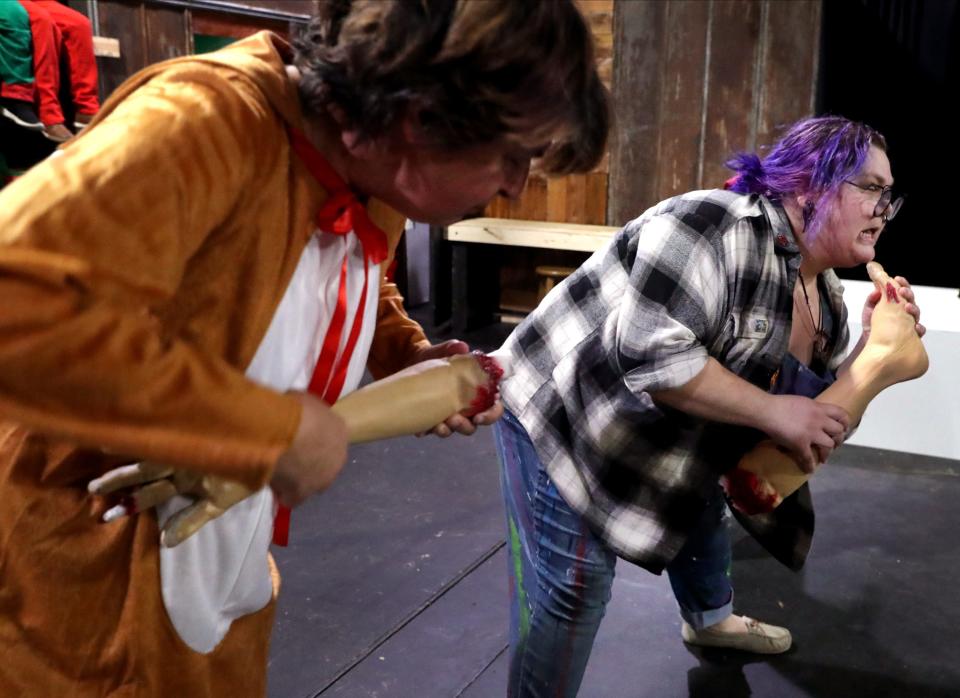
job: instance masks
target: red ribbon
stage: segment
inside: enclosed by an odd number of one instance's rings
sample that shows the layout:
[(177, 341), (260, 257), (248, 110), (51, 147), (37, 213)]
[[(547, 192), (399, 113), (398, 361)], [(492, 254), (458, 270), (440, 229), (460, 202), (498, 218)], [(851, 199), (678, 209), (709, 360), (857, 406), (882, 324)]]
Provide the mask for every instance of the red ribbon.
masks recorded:
[(301, 131), (290, 129), (291, 145), (310, 173), (327, 193), (328, 197), (315, 216), (315, 224), (323, 231), (343, 236), (353, 231), (360, 239), (366, 258), (373, 263), (379, 263), (386, 259), (388, 254), (388, 247), (386, 235), (370, 218), (364, 206), (353, 191), (321, 154), (309, 141)]
[[(328, 194), (328, 198), (316, 213), (314, 220), (319, 230), (336, 235), (356, 234), (360, 241), (364, 256), (364, 281), (359, 303), (347, 341), (339, 361), (336, 356), (346, 322), (347, 302), (346, 281), (349, 260), (345, 257), (341, 266), (337, 303), (307, 390), (331, 405), (337, 400), (343, 387), (351, 357), (362, 327), (369, 282), (369, 263), (381, 263), (389, 255), (386, 235), (370, 218), (364, 206), (355, 194), (321, 154), (300, 131), (290, 128), (289, 134), (292, 147), (312, 175)], [(281, 504), (275, 517), (273, 543), (286, 547), (289, 538), (290, 510)]]

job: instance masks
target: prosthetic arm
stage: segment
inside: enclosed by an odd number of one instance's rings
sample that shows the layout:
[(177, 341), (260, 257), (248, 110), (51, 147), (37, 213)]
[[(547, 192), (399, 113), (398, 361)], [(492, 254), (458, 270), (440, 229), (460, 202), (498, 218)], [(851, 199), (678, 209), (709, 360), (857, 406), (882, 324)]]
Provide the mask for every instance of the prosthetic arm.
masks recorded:
[[(424, 361), (394, 375), (368, 385), (338, 400), (331, 408), (347, 424), (349, 443), (360, 443), (426, 431), (455, 413), (470, 417), (489, 408), (494, 404), (503, 369), (496, 358), (476, 352), (442, 359)], [(178, 494), (197, 500), (170, 518), (161, 531), (161, 543), (167, 547), (174, 547), (253, 492), (238, 483), (218, 477), (151, 463), (139, 463), (112, 470), (88, 484), (92, 494), (105, 495), (124, 492), (119, 503), (102, 516), (105, 522), (154, 507)]]

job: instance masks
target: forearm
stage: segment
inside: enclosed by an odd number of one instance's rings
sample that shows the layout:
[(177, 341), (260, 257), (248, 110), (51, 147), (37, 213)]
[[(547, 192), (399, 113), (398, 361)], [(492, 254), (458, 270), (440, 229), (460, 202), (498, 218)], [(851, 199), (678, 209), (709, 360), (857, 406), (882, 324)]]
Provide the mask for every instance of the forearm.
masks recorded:
[(770, 395), (732, 373), (711, 356), (701, 372), (687, 383), (677, 388), (654, 392), (652, 396), (655, 401), (691, 415), (705, 419), (740, 426), (746, 426), (762, 429), (764, 425), (763, 417), (767, 412)]

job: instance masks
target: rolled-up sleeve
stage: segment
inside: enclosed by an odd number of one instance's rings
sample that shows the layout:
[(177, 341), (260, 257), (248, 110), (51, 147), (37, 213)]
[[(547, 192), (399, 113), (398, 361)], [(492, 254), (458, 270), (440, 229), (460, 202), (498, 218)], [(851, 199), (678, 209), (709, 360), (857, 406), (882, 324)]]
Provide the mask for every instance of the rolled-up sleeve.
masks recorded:
[(631, 224), (639, 227), (631, 241), (636, 250), (617, 325), (617, 355), (626, 384), (633, 393), (650, 392), (679, 387), (687, 383), (703, 369), (708, 359), (707, 347), (719, 331), (724, 313), (726, 282), (719, 251), (709, 238), (671, 215), (655, 215)]

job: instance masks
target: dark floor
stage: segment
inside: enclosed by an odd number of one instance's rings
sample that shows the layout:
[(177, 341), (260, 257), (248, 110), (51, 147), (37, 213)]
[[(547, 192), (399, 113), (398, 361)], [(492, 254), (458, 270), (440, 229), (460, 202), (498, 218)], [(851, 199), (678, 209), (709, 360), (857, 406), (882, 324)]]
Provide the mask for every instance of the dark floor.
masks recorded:
[[(920, 698), (960, 697), (960, 597), (957, 580), (960, 569), (960, 462), (847, 446), (811, 482), (818, 511), (817, 534), (806, 570), (797, 575), (779, 566), (736, 528), (734, 573), (738, 610), (790, 627), (796, 645), (786, 656), (764, 659), (731, 652), (688, 650), (679, 638), (679, 622), (667, 581), (621, 562), (608, 615), (601, 627), (580, 695), (587, 698), (797, 696)], [(490, 430), (473, 437), (399, 439), (353, 448), (349, 465), (332, 489), (294, 512), (291, 547), (274, 551), (284, 579), (270, 661), (270, 697), (342, 696), (352, 698), (485, 698), (505, 695), (507, 614), (506, 566), (496, 461)], [(498, 345), (509, 328), (497, 326), (470, 338), (480, 349)]]

